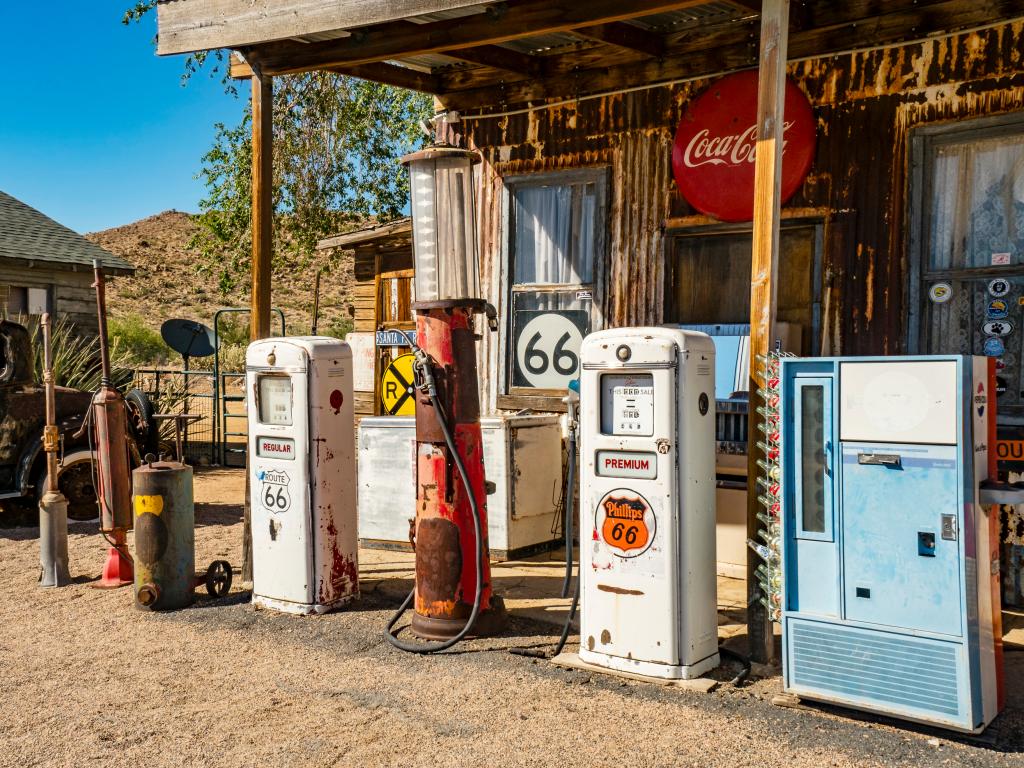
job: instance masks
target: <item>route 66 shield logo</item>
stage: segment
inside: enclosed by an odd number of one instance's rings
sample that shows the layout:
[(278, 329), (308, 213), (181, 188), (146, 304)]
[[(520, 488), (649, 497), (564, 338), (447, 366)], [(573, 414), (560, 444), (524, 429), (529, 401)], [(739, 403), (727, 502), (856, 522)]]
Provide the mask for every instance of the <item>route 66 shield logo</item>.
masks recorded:
[(616, 489), (606, 494), (599, 503), (595, 512), (595, 530), (614, 555), (623, 558), (637, 557), (647, 551), (653, 543), (656, 531), (657, 521), (649, 502), (641, 495), (628, 489)]

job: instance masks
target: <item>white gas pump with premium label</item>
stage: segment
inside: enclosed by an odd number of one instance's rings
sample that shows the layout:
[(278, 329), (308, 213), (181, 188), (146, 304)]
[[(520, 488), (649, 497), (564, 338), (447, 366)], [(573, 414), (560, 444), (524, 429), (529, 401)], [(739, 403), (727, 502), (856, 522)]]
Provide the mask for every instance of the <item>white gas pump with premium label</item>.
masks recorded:
[(706, 334), (674, 328), (624, 328), (590, 334), (582, 344), (581, 412), (580, 569), (582, 610), (580, 659), (587, 663), (657, 678), (683, 679), (696, 678), (719, 664), (715, 543), (715, 452), (714, 345)]
[(355, 449), (351, 351), (346, 343), (330, 337), (267, 338), (250, 344), (246, 357), (251, 519), (253, 550), (253, 604), (292, 613), (311, 614), (331, 611), (358, 597)]

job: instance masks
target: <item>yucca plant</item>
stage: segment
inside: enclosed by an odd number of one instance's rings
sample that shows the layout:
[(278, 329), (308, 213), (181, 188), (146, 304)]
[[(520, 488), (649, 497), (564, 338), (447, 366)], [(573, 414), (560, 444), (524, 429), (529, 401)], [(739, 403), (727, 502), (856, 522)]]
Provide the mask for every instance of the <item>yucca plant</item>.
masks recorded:
[[(102, 373), (100, 359), (98, 337), (81, 335), (73, 324), (65, 316), (55, 321), (51, 327), (51, 344), (56, 385), (87, 391), (95, 391), (99, 386)], [(123, 390), (130, 384), (133, 374), (128, 358), (115, 342), (110, 348), (112, 384)], [(30, 329), (34, 356), (36, 382), (41, 385), (43, 380), (44, 358), (41, 327), (37, 318), (20, 319), (16, 320)]]

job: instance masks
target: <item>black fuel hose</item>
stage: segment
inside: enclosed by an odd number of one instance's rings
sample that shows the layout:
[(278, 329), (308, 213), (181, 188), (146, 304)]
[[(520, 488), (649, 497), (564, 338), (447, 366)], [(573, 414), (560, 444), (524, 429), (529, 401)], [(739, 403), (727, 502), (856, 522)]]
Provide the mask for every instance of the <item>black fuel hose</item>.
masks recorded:
[(564, 525), (566, 554), (565, 569), (561, 597), (566, 599), (569, 595), (572, 575), (572, 565), (574, 553), (573, 545), (574, 533), (573, 525), (575, 486), (576, 439), (574, 426), (570, 424), (570, 429), (568, 445), (568, 461)]
[(724, 646), (720, 646), (719, 649), (720, 656), (728, 657), (743, 664), (743, 668), (729, 683), (735, 687), (738, 687), (747, 679), (751, 672), (751, 662), (750, 658), (738, 652)]
[(385, 637), (392, 646), (407, 652), (422, 654), (430, 654), (451, 648), (465, 637), (472, 629), (479, 614), (483, 593), (482, 577), (483, 539), (479, 506), (471, 485), (464, 463), (456, 447), (447, 417), (437, 396), (429, 356), (403, 331), (413, 350), (423, 383), (432, 404), (449, 451), (453, 458), (464, 489), (468, 497), (472, 513), (476, 547), (476, 591), (471, 613), (464, 627), (454, 636), (445, 641), (430, 643), (410, 643), (398, 639), (392, 630), (413, 601), (416, 593), (415, 586), (386, 626)]

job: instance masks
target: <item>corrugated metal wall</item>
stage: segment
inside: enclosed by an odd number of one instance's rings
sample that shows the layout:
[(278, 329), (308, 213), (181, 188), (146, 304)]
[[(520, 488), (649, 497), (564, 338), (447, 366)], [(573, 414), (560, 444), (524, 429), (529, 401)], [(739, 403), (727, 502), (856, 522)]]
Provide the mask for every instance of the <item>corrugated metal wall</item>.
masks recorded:
[[(790, 64), (790, 72), (813, 103), (819, 127), (816, 161), (805, 184), (788, 206), (828, 211), (823, 258), (822, 352), (852, 354), (897, 353), (906, 346), (906, 179), (908, 134), (915, 126), (1024, 109), (1024, 23), (1015, 23), (977, 32), (886, 49), (833, 56)], [(500, 295), (502, 263), (502, 176), (590, 166), (610, 167), (609, 253), (599, 300), (605, 327), (662, 322), (667, 281), (672, 280), (660, 224), (668, 217), (693, 213), (675, 191), (670, 160), (674, 132), (687, 102), (709, 85), (704, 81), (609, 96), (516, 115), (463, 121), (458, 127), (467, 142), (485, 155), (478, 198), (483, 280), (496, 298)], [(485, 340), (490, 379), (498, 369), (499, 353), (492, 340)], [(485, 385), (485, 400), (494, 405), (494, 386)]]

